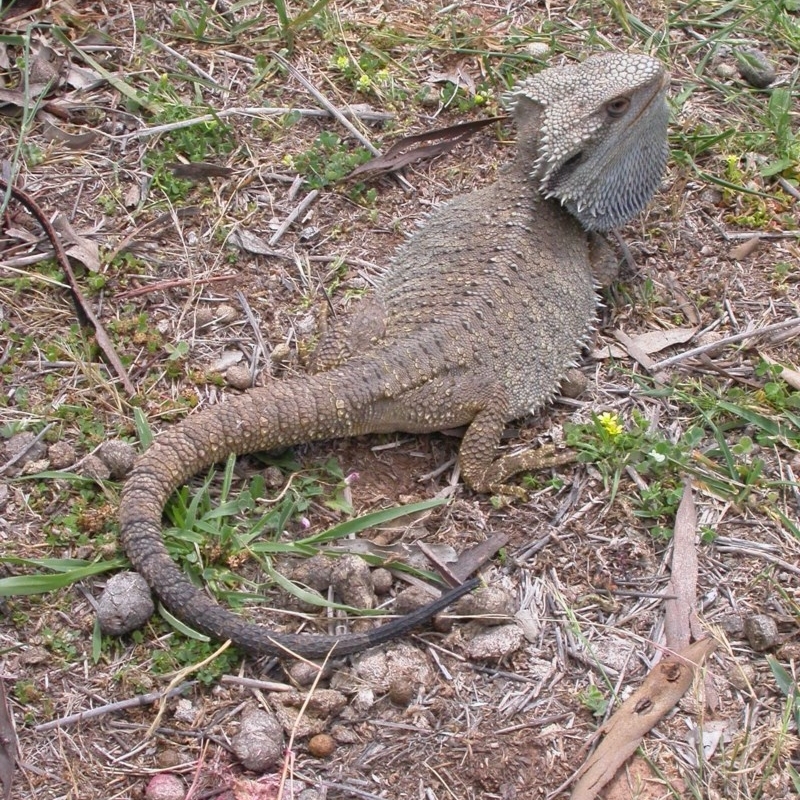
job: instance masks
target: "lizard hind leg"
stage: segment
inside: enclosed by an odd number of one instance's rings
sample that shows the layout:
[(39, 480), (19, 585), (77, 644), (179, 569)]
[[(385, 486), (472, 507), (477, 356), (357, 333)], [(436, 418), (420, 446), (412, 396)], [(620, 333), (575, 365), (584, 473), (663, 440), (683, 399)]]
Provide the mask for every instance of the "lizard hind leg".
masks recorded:
[(324, 306), (318, 324), (320, 336), (316, 347), (309, 356), (308, 367), (310, 372), (315, 373), (327, 371), (340, 366), (354, 356), (371, 348), (383, 337), (386, 324), (386, 313), (383, 304), (373, 298), (359, 301), (356, 311), (350, 317), (346, 325), (328, 324), (328, 305)]

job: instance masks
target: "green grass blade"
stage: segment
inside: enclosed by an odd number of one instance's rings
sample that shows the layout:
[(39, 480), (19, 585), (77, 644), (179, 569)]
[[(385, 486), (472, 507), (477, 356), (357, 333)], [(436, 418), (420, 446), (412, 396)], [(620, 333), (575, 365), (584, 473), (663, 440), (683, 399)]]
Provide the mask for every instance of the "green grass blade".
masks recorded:
[(167, 610), (163, 605), (159, 603), (158, 608), (159, 614), (169, 625), (182, 634), (189, 638), (204, 642), (211, 642), (210, 637), (194, 629), (182, 622)]
[(154, 437), (146, 416), (140, 408), (134, 408), (134, 424), (138, 440), (143, 450), (148, 448), (152, 445)]
[[(23, 596), (47, 593), (59, 589), (86, 578), (121, 568), (128, 565), (128, 561), (121, 559), (114, 559), (65, 570), (51, 574), (20, 575), (0, 579), (0, 597)], [(36, 567), (42, 567), (41, 561), (35, 560), (2, 558), (3, 562), (10, 563), (14, 562)]]
[(124, 96), (138, 105), (146, 109), (152, 114), (156, 114), (161, 110), (159, 105), (149, 100), (138, 91), (112, 73), (105, 69), (96, 59), (73, 43), (57, 26), (51, 26), (50, 32), (56, 40), (69, 49), (101, 75), (110, 85)]
[(370, 513), (336, 525), (321, 533), (299, 540), (297, 544), (316, 544), (336, 540), (394, 520), (404, 516), (411, 515), (432, 509), (443, 505), (448, 501), (437, 498), (417, 503), (394, 507), (380, 511)]

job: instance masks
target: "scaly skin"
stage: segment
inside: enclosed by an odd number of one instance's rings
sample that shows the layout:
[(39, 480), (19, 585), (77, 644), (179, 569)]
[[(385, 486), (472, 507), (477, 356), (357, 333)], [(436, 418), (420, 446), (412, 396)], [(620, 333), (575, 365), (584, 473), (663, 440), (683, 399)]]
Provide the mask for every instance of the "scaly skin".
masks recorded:
[[(587, 231), (637, 212), (652, 192), (663, 167), (665, 144), (665, 74), (658, 63), (643, 56), (614, 55), (591, 59), (577, 67), (550, 69), (525, 81), (511, 97), (519, 132), (517, 156), (493, 184), (457, 199), (438, 210), (399, 251), (349, 340), (332, 339), (322, 347), (319, 373), (258, 388), (195, 415), (161, 434), (155, 444), (138, 460), (123, 490), (120, 511), (120, 542), (134, 566), (174, 615), (217, 639), (229, 639), (250, 654), (297, 655), (314, 658), (351, 653), (393, 638), (432, 615), (476, 584), (468, 581), (419, 611), (365, 633), (331, 636), (287, 635), (253, 624), (222, 608), (191, 584), (170, 558), (161, 540), (161, 513), (170, 494), (194, 474), (231, 455), (276, 449), (314, 440), (393, 431), (421, 433), (468, 425), (458, 456), (463, 477), (475, 491), (490, 491), (514, 473), (537, 465), (536, 452), (496, 458), (497, 445), (506, 422), (542, 407), (553, 395), (563, 375), (573, 363), (594, 321), (596, 300)], [(587, 190), (588, 208), (575, 206), (574, 174), (599, 159)], [(602, 197), (603, 173), (611, 187), (633, 185), (631, 197), (609, 203)], [(570, 130), (575, 142), (559, 149), (558, 164), (548, 147), (560, 130)], [(642, 159), (629, 154), (641, 146), (648, 152), (647, 174), (628, 176), (631, 165), (642, 171)], [(557, 192), (560, 182), (570, 187), (562, 199)]]

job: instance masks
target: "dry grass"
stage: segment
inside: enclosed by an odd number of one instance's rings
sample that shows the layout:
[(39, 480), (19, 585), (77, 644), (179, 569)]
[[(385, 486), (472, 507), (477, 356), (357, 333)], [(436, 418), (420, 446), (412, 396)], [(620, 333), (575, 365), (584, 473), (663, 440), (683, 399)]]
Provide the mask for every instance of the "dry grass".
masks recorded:
[[(382, 149), (402, 134), (495, 113), (502, 90), (526, 70), (609, 47), (651, 51), (671, 65), (675, 108), (670, 169), (658, 199), (624, 234), (636, 267), (607, 293), (597, 349), (643, 333), (683, 327), (724, 337), (798, 316), (797, 111), (774, 87), (796, 97), (800, 40), (795, 3), (779, 2), (661, 4), (573, 3), (456, 2), (374, 3), (330, 0), (303, 19), (300, 3), (289, 4), (283, 26), (272, 3), (108, 3), (55, 2), (3, 22), (0, 69), (6, 91), (0, 141), (3, 170), (50, 214), (70, 220), (79, 282), (123, 359), (138, 396), (129, 398), (101, 359), (90, 330), (81, 326), (42, 232), (13, 201), (4, 212), (0, 262), (0, 435), (47, 429), (44, 443), (68, 445), (75, 464), (111, 437), (136, 438), (133, 408), (140, 407), (155, 430), (220, 397), (226, 384), (212, 366), (229, 350), (268, 373), (298, 370), (327, 291), (337, 315), (352, 307), (392, 250), (432, 206), (489, 179), (514, 146), (508, 129), (488, 129), (436, 162), (405, 170), (405, 184), (387, 179), (356, 187), (313, 177), (311, 168), (347, 172), (363, 146), (338, 122), (318, 116), (319, 100), (270, 55), (276, 50), (336, 107), (367, 103), (390, 120), (354, 122), (362, 136)], [(763, 372), (763, 358), (800, 370), (796, 327), (686, 359), (654, 377), (623, 348), (617, 357), (586, 360), (594, 381), (578, 402), (559, 402), (518, 434), (521, 439), (560, 435), (565, 424), (579, 424), (591, 461), (532, 484), (530, 502), (499, 507), (459, 486), (453, 503), (424, 522), (430, 540), (464, 546), (501, 531), (511, 539), (495, 579), (511, 584), (527, 616), (528, 643), (497, 665), (472, 664), (461, 655), (460, 629), (448, 639), (425, 637), (431, 679), (416, 686), (412, 704), (398, 708), (382, 695), (366, 709), (354, 702), (327, 727), (340, 743), (331, 759), (316, 760), (296, 741), (293, 768), (299, 786), (317, 786), (315, 797), (546, 798), (574, 774), (608, 701), (638, 685), (664, 641), (664, 601), (673, 555), (668, 538), (684, 477), (695, 481), (697, 603), (701, 626), (721, 641), (706, 682), (652, 733), (606, 797), (785, 798), (799, 790), (796, 673), (800, 650), (800, 444), (798, 387)], [(212, 653), (155, 618), (139, 635), (114, 641), (96, 637), (93, 606), (104, 582), (98, 579), (40, 595), (6, 597), (0, 627), (1, 667), (21, 748), (14, 798), (140, 798), (148, 775), (165, 768), (184, 776), (195, 797), (275, 797), (272, 775), (256, 786), (228, 750), (244, 702), (265, 702), (262, 689), (218, 679), (221, 672), (263, 679), (263, 667), (228, 651), (179, 702), (172, 698), (154, 738), (145, 737), (157, 711), (151, 706), (121, 710), (58, 729), (37, 730), (37, 724), (165, 688), (176, 671)], [(48, 476), (48, 452), (24, 468), (34, 476), (0, 474), (0, 541), (7, 576), (33, 572), (12, 559), (114, 558), (117, 484)], [(359, 511), (432, 496), (450, 481), (435, 469), (455, 455), (455, 440), (435, 436), (371, 439), (301, 447), (296, 457), (309, 467), (335, 456), (344, 472), (362, 476), (349, 490)], [(731, 47), (758, 45), (779, 69), (770, 92), (754, 91), (739, 79)], [(743, 635), (742, 620), (757, 613), (775, 620), (779, 637), (764, 655)], [(230, 168), (223, 176), (179, 183), (168, 165), (193, 160)], [(652, 448), (664, 447), (681, 468), (665, 474), (644, 471)], [(613, 413), (626, 432), (604, 443), (591, 413)], [(342, 664), (335, 682), (351, 700), (364, 679)], [(315, 527), (332, 523), (340, 514), (315, 501), (307, 513)], [(321, 193), (282, 234), (280, 227), (316, 185)], [(217, 121), (177, 129), (175, 123), (232, 109)], [(751, 253), (733, 251), (753, 232), (762, 237)], [(650, 355), (654, 362), (693, 346), (693, 342)], [(309, 113), (269, 115), (265, 107), (304, 109)]]

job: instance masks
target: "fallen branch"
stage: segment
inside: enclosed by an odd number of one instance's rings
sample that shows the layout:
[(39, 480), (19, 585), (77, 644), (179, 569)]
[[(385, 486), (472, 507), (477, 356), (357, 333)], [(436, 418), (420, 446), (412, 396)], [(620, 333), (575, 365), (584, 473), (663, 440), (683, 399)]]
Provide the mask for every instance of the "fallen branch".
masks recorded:
[(690, 645), (681, 652), (666, 658), (653, 668), (640, 687), (624, 702), (603, 727), (604, 738), (598, 748), (579, 770), (580, 778), (571, 795), (571, 800), (593, 800), (604, 786), (612, 779), (617, 771), (636, 750), (642, 739), (677, 703), (692, 684), (697, 669), (717, 645), (713, 639), (707, 638)]
[(765, 334), (794, 327), (800, 327), (800, 317), (796, 317), (766, 326), (762, 328), (757, 328), (720, 339), (716, 341), (693, 348), (684, 352), (655, 363), (649, 367), (651, 374), (659, 372), (667, 367), (702, 353), (717, 349), (729, 344), (737, 343), (746, 339)]
[(160, 691), (138, 696), (121, 701), (94, 708), (63, 717), (35, 726), (34, 731), (40, 732), (63, 727), (85, 720), (121, 710), (146, 705), (181, 694), (186, 689), (194, 685), (197, 681), (189, 681), (166, 691)]

